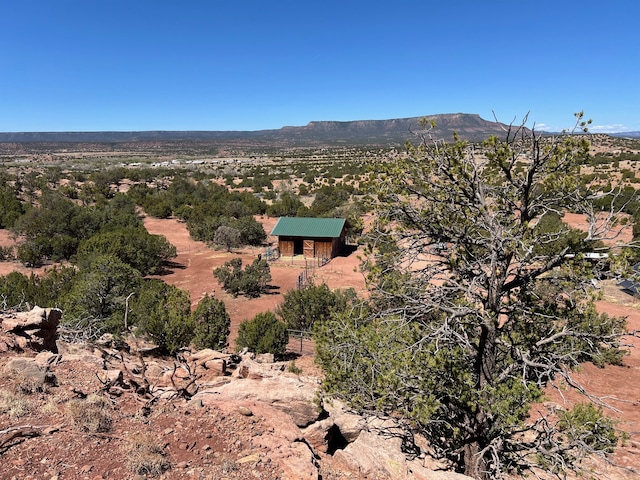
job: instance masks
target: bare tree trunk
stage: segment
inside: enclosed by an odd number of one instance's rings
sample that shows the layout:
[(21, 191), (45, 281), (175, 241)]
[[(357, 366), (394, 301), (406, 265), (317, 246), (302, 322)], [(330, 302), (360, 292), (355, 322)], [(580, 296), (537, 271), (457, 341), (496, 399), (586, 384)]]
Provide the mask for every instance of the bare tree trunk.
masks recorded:
[(485, 460), (479, 456), (481, 451), (480, 445), (478, 441), (473, 441), (464, 445), (464, 461), (465, 469), (464, 474), (472, 478), (479, 480), (489, 480), (487, 472), (487, 468), (485, 468)]
[(482, 325), (480, 334), (477, 358), (476, 363), (478, 388), (480, 389), (493, 384), (496, 371), (496, 332), (495, 328)]

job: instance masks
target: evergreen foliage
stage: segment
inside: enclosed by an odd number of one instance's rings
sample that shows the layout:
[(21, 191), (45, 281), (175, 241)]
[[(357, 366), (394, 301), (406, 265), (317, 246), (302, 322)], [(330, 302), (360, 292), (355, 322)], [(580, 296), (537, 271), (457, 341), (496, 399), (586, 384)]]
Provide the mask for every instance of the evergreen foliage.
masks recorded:
[(26, 209), (23, 203), (19, 198), (16, 189), (5, 183), (0, 188), (0, 228), (5, 229), (12, 228), (16, 222), (18, 218), (24, 214)]
[(120, 227), (133, 227), (142, 225), (131, 203), (121, 195), (115, 195), (110, 202), (92, 206), (82, 207), (56, 192), (45, 190), (40, 200), (40, 205), (29, 209), (15, 223), (12, 230), (18, 235), (24, 236), (25, 240), (18, 248), (17, 257), (21, 262), (32, 265), (38, 265), (47, 260), (57, 261), (68, 260), (74, 256), (81, 241), (89, 238), (98, 232)]
[(240, 231), (234, 228), (224, 225), (220, 225), (216, 230), (213, 240), (213, 242), (217, 245), (223, 246), (229, 253), (234, 248), (240, 247), (241, 243), (241, 238)]
[[(368, 239), (368, 254), (365, 263), (372, 292), (368, 301), (317, 325), (317, 357), (325, 372), (324, 390), (340, 397), (358, 410), (407, 419), (406, 428), (424, 434), (439, 454), (469, 476), (479, 479), (502, 478), (509, 473), (540, 469), (555, 472), (580, 469), (575, 451), (608, 451), (615, 441), (609, 428), (593, 434), (597, 437), (581, 443), (550, 412), (537, 420), (529, 417), (530, 405), (541, 400), (544, 390), (554, 381), (585, 391), (571, 373), (581, 362), (620, 363), (624, 353), (619, 340), (625, 332), (625, 320), (597, 313), (592, 278), (599, 272), (583, 253), (606, 251), (601, 242), (618, 219), (614, 211), (599, 217), (592, 201), (594, 192), (583, 189), (579, 180), (579, 167), (587, 162), (589, 145), (585, 136), (568, 134), (553, 138), (540, 136), (523, 125), (508, 128), (505, 141), (491, 136), (480, 149), (457, 139), (452, 143), (432, 142), (425, 134), (419, 146), (408, 146), (408, 157), (377, 165), (370, 178), (376, 204), (376, 222)], [(572, 230), (558, 219), (566, 209), (586, 214), (591, 226), (586, 234)], [(587, 127), (579, 113), (577, 127)]]
[(283, 322), (279, 321), (273, 312), (269, 311), (257, 314), (253, 319), (242, 322), (239, 326), (238, 337), (236, 340), (236, 348), (239, 351), (246, 347), (248, 350), (257, 354), (268, 353), (272, 353), (275, 355), (284, 354), (288, 343), (288, 338), (287, 327)]
[(188, 293), (174, 286), (168, 285), (157, 279), (146, 279), (143, 284), (137, 296), (132, 303), (131, 310), (132, 323), (136, 326), (140, 333), (149, 337), (160, 349), (163, 353), (174, 354), (181, 348), (189, 345), (194, 336), (194, 321), (191, 315), (190, 306), (190, 301)]
[(314, 200), (310, 208), (312, 216), (324, 217), (325, 216), (331, 216), (335, 209), (347, 202), (350, 197), (350, 193), (343, 188), (335, 186), (324, 186), (316, 191)]
[(226, 310), (225, 303), (207, 294), (200, 302), (193, 313), (194, 337), (193, 341), (194, 345), (197, 349), (203, 349), (208, 348), (221, 351), (228, 346), (228, 337), (230, 333), (230, 318)]
[(92, 257), (105, 254), (113, 255), (125, 263), (136, 269), (143, 275), (155, 274), (160, 271), (163, 263), (177, 256), (176, 248), (168, 242), (164, 236), (152, 235), (143, 227), (118, 227), (108, 230), (102, 231), (83, 241), (79, 245), (76, 257), (77, 263), (81, 266), (85, 263), (90, 262)]
[(249, 265), (242, 269), (242, 259), (238, 257), (227, 262), (222, 266), (215, 269), (212, 273), (222, 285), (223, 289), (229, 293), (235, 296), (242, 294), (248, 297), (258, 297), (267, 290), (268, 284), (271, 280), (270, 268), (268, 262), (261, 258), (257, 258)]
[(310, 332), (316, 323), (324, 321), (331, 315), (345, 310), (348, 304), (356, 299), (355, 292), (351, 289), (344, 291), (331, 291), (326, 284), (316, 285), (312, 283), (301, 289), (292, 289), (285, 293), (282, 303), (278, 305), (275, 312), (285, 323), (289, 329)]
[(128, 265), (112, 255), (94, 256), (91, 263), (79, 271), (68, 294), (64, 297), (62, 305), (66, 317), (70, 319), (89, 318), (105, 322), (108, 330), (119, 333), (123, 330), (126, 299), (131, 293), (137, 292), (142, 281), (139, 271)]
[(15, 271), (0, 277), (0, 308), (5, 309), (28, 310), (34, 306), (57, 307), (61, 305), (61, 299), (68, 294), (75, 280), (77, 270), (72, 267), (53, 267), (43, 275), (32, 274), (28, 276)]
[(297, 196), (289, 192), (283, 192), (281, 195), (279, 200), (274, 202), (266, 208), (266, 212), (268, 216), (273, 217), (290, 217), (297, 216), (298, 211), (303, 208), (306, 208), (302, 202)]

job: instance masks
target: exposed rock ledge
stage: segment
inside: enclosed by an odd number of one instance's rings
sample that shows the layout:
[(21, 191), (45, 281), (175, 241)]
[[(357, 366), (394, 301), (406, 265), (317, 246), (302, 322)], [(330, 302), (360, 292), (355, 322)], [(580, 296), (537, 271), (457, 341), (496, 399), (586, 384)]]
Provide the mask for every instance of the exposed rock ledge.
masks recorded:
[(469, 480), (464, 476), (446, 470), (446, 465), (438, 463), (429, 456), (426, 450), (410, 458), (401, 451), (401, 440), (378, 434), (396, 427), (353, 414), (339, 401), (318, 402), (319, 379), (311, 376), (296, 375), (286, 371), (287, 363), (273, 362), (269, 356), (256, 357), (249, 353), (236, 355), (207, 350), (181, 354), (178, 360), (144, 355), (145, 349), (136, 350), (137, 342), (132, 342), (123, 350), (107, 337), (96, 346), (54, 343), (52, 335), (62, 315), (59, 310), (37, 308), (25, 314), (12, 314), (2, 317), (0, 336), (4, 352), (0, 358), (0, 370), (5, 375), (29, 376), (29, 386), (36, 391), (58, 388), (57, 374), (85, 371), (84, 382), (72, 386), (72, 391), (79, 395), (89, 393), (87, 379), (93, 377), (93, 382), (103, 394), (109, 395), (122, 406), (128, 397), (133, 405), (145, 399), (147, 405), (158, 406), (163, 402), (192, 416), (205, 411), (221, 412), (229, 418), (246, 419), (256, 425), (250, 436), (240, 440), (245, 433), (229, 431), (227, 435), (253, 447), (236, 461), (275, 465), (282, 472), (281, 479), (319, 479), (327, 465), (331, 465), (332, 478), (368, 479)]

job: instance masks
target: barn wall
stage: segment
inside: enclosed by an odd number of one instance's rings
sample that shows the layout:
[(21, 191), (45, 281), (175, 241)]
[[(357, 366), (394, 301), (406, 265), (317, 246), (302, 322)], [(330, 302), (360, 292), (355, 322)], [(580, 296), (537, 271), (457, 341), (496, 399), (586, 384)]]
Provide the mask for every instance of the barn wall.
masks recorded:
[(316, 240), (315, 256), (321, 258), (333, 258), (333, 241), (329, 239), (330, 240)]
[(305, 257), (312, 258), (326, 258), (330, 259), (339, 254), (344, 246), (344, 240), (342, 237), (338, 238), (312, 238), (290, 237), (279, 237), (278, 243), (281, 256), (293, 256), (296, 254), (295, 249), (295, 242), (298, 241), (298, 254), (302, 253)]
[(279, 239), (279, 245), (280, 255), (283, 256), (293, 256), (294, 254), (294, 242), (293, 240), (285, 239)]
[(332, 258), (339, 254), (343, 249), (345, 245), (344, 237), (339, 237), (341, 238), (337, 238), (333, 239), (331, 246), (331, 254), (329, 258)]

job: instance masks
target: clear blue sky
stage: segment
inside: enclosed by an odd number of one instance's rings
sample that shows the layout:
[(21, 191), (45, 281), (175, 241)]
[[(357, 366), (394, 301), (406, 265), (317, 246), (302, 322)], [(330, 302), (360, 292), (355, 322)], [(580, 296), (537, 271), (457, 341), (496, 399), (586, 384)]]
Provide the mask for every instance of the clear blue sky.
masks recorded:
[(530, 112), (528, 124), (553, 131), (572, 126), (574, 112), (582, 110), (594, 121), (594, 131), (640, 131), (640, 4), (637, 0), (583, 1), (548, 0), (535, 2), (462, 0), (445, 2), (412, 1), (288, 0), (4, 0), (0, 15), (0, 131), (261, 130), (322, 120), (344, 121), (411, 117), (442, 113), (475, 113), (490, 121), (495, 116), (506, 124)]

